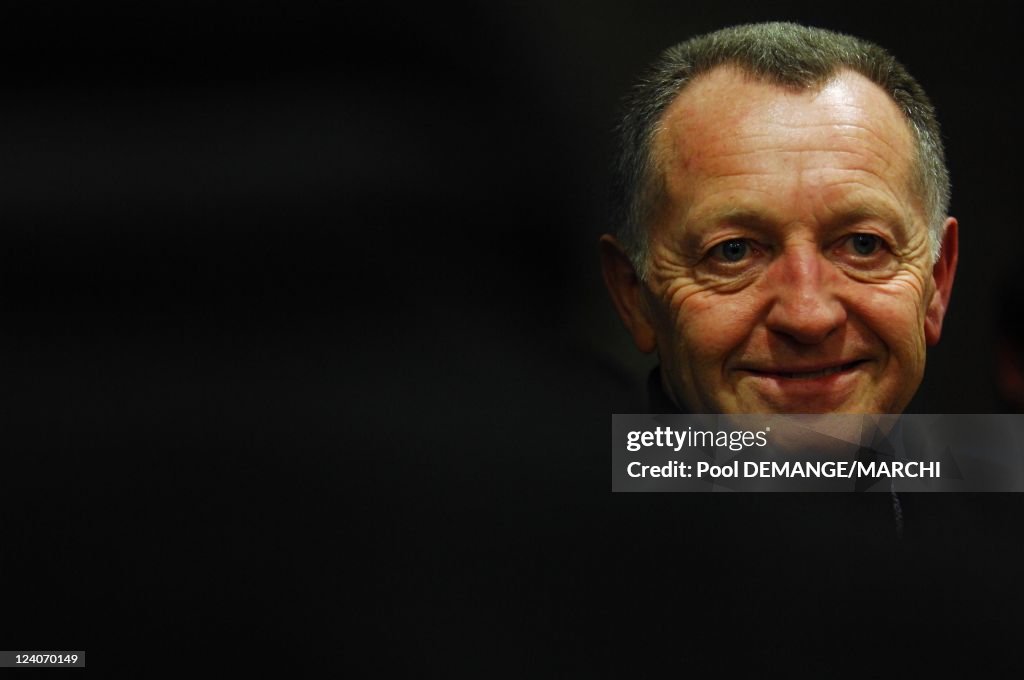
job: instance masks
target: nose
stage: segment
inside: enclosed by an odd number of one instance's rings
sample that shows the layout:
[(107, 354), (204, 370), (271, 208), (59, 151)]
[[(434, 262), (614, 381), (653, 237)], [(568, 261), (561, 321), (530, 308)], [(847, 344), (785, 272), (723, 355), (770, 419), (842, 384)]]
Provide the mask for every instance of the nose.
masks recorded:
[(790, 338), (800, 344), (811, 345), (820, 343), (846, 323), (847, 313), (844, 304), (836, 295), (837, 275), (832, 264), (811, 244), (794, 247), (785, 251), (771, 264), (766, 281), (771, 295), (771, 305), (766, 320), (767, 327), (773, 332)]

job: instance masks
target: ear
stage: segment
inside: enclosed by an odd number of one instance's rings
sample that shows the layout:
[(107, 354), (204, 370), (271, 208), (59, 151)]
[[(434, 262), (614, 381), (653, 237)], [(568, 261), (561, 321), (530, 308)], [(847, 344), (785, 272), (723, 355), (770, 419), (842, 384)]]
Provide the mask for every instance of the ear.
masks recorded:
[(656, 337), (643, 296), (643, 285), (624, 249), (613, 236), (607, 234), (602, 236), (599, 243), (603, 277), (615, 307), (626, 328), (631, 334), (638, 349), (646, 354), (656, 350)]
[(933, 268), (933, 277), (934, 291), (926, 312), (925, 325), (925, 335), (928, 346), (938, 344), (941, 334), (943, 320), (949, 305), (958, 258), (958, 224), (955, 218), (950, 217), (946, 221), (940, 255)]

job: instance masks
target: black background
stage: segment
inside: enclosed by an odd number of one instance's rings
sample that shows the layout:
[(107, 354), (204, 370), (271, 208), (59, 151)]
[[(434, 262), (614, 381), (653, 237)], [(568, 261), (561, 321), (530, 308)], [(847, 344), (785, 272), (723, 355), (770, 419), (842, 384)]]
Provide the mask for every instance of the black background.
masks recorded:
[(1020, 608), (1019, 503), (1011, 497), (907, 498), (905, 539), (895, 539), (887, 498), (611, 496), (607, 436), (612, 412), (646, 411), (642, 383), (651, 360), (637, 355), (604, 296), (595, 241), (606, 228), (606, 173), (619, 101), (637, 72), (667, 46), (696, 33), (748, 20), (789, 19), (857, 34), (890, 48), (925, 86), (942, 120), (961, 231), (961, 261), (943, 342), (932, 351), (916, 412), (1001, 411), (992, 386), (993, 301), (999, 276), (1019, 271), (1020, 11), (1009, 2), (960, 6), (787, 2), (726, 9), (707, 2), (453, 3), (437, 6), (249, 2), (230, 5), (180, 1), (138, 4), (0, 4), (0, 186), (4, 453), (0, 574), (4, 649), (87, 648), (91, 666), (161, 669), (203, 662), (510, 675), (630, 673), (628, 664), (651, 655), (729, 665), (743, 649), (759, 664), (821, 668), (879, 663), (871, 641), (892, 640), (905, 652), (971, 667), (1007, 662)]

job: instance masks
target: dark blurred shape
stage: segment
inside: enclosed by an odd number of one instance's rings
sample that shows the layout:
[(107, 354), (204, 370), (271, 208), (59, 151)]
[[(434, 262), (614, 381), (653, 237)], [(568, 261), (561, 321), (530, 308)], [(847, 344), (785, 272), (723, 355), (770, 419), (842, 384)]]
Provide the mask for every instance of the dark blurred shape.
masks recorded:
[(996, 304), (995, 319), (995, 384), (999, 397), (1009, 411), (1016, 413), (1024, 413), (1024, 282), (1019, 273), (1007, 273), (1001, 276), (995, 295)]

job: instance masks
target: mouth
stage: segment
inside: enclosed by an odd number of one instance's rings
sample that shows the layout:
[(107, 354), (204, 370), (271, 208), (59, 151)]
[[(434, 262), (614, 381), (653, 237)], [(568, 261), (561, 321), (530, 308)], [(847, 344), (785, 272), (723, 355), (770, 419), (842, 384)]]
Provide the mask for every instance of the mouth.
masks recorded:
[(741, 372), (753, 378), (772, 381), (781, 385), (791, 385), (795, 386), (801, 382), (811, 384), (831, 384), (836, 381), (842, 381), (844, 377), (856, 373), (858, 368), (867, 363), (867, 360), (861, 359), (839, 364), (831, 364), (821, 363), (814, 365), (785, 365), (777, 367), (748, 366), (742, 368)]
[(772, 365), (768, 363), (745, 366), (740, 369), (738, 388), (753, 398), (758, 407), (782, 413), (825, 413), (845, 409), (871, 384), (871, 358), (859, 358), (843, 364), (834, 362), (800, 363)]
[(822, 362), (815, 364), (744, 367), (741, 371), (746, 377), (740, 379), (755, 396), (756, 402), (778, 412), (807, 413), (827, 412), (844, 409), (870, 378), (869, 359), (859, 359), (843, 363)]
[(853, 370), (865, 361), (859, 360), (848, 363), (816, 370), (796, 371), (762, 371), (754, 370), (750, 372), (767, 376), (778, 377), (793, 380), (811, 380), (823, 378)]

